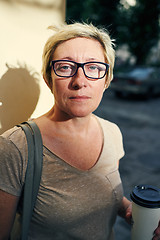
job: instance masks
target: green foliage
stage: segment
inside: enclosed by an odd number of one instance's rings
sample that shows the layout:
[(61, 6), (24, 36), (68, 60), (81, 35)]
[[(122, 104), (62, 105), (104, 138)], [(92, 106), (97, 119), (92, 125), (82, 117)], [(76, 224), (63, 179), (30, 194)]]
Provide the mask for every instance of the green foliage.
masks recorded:
[[(136, 64), (143, 64), (145, 63), (148, 56), (152, 47), (157, 45), (156, 44), (158, 43), (159, 35), (159, 9), (160, 5), (159, 0), (137, 0), (137, 2), (135, 6), (131, 7), (128, 9), (120, 9), (120, 13), (121, 23), (118, 30), (119, 38), (121, 44), (126, 43), (128, 46), (130, 51), (136, 58)], [(154, 2), (154, 7), (153, 5)]]
[(82, 0), (84, 1), (67, 0), (67, 8), (66, 21), (69, 23), (73, 21), (80, 21), (91, 22), (96, 25), (100, 25), (106, 27), (109, 31), (112, 37), (116, 39), (116, 43), (119, 47), (122, 44), (127, 44), (130, 52), (136, 59), (136, 64), (144, 64), (153, 46), (156, 46), (160, 37), (160, 28), (159, 24), (160, 12), (160, 0), (136, 0), (136, 5), (125, 8), (125, 7), (120, 0)]
[(118, 13), (118, 9), (117, 6), (120, 1), (121, 0), (87, 0), (79, 1), (71, 0), (67, 0), (67, 12), (66, 21), (69, 23), (73, 21), (80, 21), (91, 22), (96, 26), (100, 25), (106, 27), (111, 33), (111, 34), (115, 35), (116, 30), (117, 26), (115, 19)]

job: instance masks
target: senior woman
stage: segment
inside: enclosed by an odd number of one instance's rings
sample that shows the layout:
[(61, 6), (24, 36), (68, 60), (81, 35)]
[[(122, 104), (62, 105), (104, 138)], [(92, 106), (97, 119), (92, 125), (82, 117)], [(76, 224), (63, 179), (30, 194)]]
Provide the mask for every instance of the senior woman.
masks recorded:
[[(93, 114), (100, 102), (102, 98), (104, 90), (109, 86), (112, 76), (114, 61), (114, 55), (113, 44), (108, 34), (105, 30), (96, 28), (91, 24), (74, 23), (69, 25), (65, 24), (58, 28), (52, 27), (54, 33), (47, 42), (44, 48), (43, 57), (43, 65), (42, 70), (44, 79), (54, 96), (54, 105), (50, 111), (42, 116), (34, 120), (40, 129), (43, 141), (43, 168), (39, 190), (36, 203), (33, 214), (28, 239), (31, 240), (69, 240), (73, 239), (90, 240), (109, 240), (114, 239), (113, 234), (113, 226), (118, 213), (129, 222), (131, 218), (131, 203), (123, 195), (122, 187), (118, 169), (118, 162), (124, 155), (121, 132), (116, 125)], [(8, 239), (23, 186), (26, 167), (26, 140), (23, 132), (18, 126), (5, 132), (1, 138), (0, 153), (0, 239)], [(8, 161), (10, 162), (10, 167), (7, 169)]]

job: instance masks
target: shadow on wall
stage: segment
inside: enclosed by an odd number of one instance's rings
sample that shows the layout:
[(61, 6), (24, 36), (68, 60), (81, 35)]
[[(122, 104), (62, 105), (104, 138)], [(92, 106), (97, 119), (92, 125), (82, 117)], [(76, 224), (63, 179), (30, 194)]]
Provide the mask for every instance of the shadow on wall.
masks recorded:
[(22, 122), (28, 120), (34, 111), (36, 107), (39, 97), (40, 93), (39, 78), (38, 80), (39, 74), (34, 72), (30, 70), (25, 66), (13, 67), (7, 65), (8, 69), (5, 74), (4, 74), (0, 80), (0, 104), (1, 102), (0, 109), (0, 134), (17, 124)]

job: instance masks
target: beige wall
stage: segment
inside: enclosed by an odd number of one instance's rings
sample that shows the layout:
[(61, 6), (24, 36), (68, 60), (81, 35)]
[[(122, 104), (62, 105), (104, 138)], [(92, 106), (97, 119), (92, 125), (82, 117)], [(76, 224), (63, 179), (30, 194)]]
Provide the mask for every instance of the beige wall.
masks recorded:
[(0, 0), (0, 32), (1, 38), (0, 43), (0, 133), (1, 133), (18, 123), (26, 120), (31, 117), (36, 117), (48, 111), (53, 104), (54, 100), (50, 91), (44, 82), (41, 75), (41, 58), (44, 45), (47, 39), (51, 35), (51, 30), (47, 30), (48, 26), (58, 22), (63, 22), (65, 13), (65, 0), (12, 0), (6, 0), (4, 1)]

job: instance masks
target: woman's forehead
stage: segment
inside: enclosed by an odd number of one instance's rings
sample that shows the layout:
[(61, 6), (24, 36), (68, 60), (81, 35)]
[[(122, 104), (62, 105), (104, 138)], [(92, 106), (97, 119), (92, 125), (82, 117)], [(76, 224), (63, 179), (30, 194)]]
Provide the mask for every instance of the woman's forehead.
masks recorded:
[(88, 56), (89, 59), (93, 59), (97, 58), (99, 59), (104, 58), (104, 50), (100, 42), (97, 40), (90, 38), (81, 37), (77, 37), (75, 38), (74, 38), (67, 40), (64, 42), (58, 45), (53, 54), (54, 59), (59, 58), (64, 59), (62, 58), (67, 59), (71, 57), (83, 56), (86, 57)]

